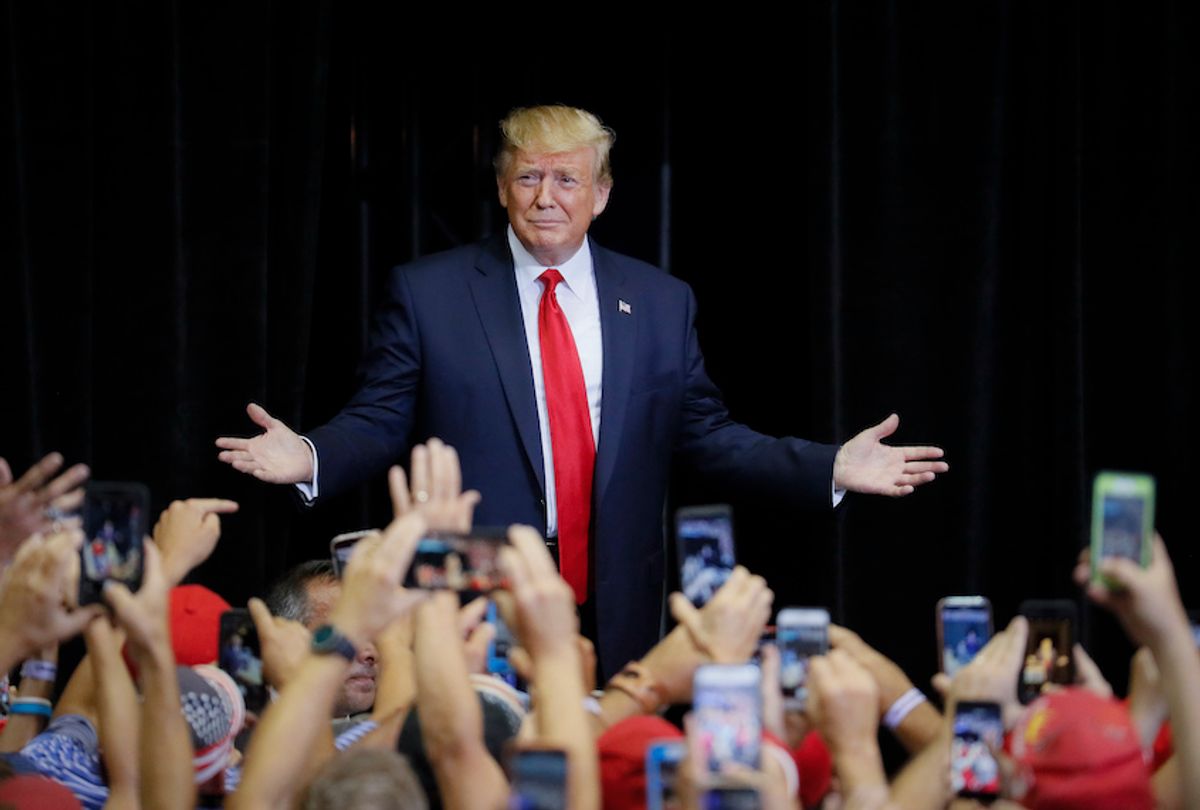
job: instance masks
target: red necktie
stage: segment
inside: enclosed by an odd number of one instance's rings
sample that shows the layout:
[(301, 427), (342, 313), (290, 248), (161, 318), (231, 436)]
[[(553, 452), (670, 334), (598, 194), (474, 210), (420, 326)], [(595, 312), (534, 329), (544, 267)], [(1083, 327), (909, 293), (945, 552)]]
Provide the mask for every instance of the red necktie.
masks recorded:
[(556, 495), (560, 569), (563, 577), (574, 591), (577, 604), (583, 604), (588, 594), (588, 546), (595, 447), (582, 367), (568, 322), (557, 300), (555, 288), (563, 279), (559, 270), (551, 268), (538, 277), (544, 285), (538, 312), (539, 338), (552, 449)]

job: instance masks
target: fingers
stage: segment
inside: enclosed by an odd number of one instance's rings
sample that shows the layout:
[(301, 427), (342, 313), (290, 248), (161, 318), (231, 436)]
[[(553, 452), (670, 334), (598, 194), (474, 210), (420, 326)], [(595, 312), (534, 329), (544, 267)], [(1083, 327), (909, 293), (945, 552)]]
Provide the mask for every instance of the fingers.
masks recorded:
[(465, 635), (469, 633), (479, 625), (486, 613), (489, 599), (485, 596), (480, 596), (460, 608), (458, 612), (458, 624), (460, 632)]
[(700, 630), (700, 614), (696, 607), (682, 593), (676, 592), (671, 594), (669, 602), (671, 614), (679, 624), (684, 626), (695, 639)]
[(73, 513), (79, 510), (85, 498), (85, 492), (81, 487), (73, 491), (57, 497), (50, 502), (50, 507), (55, 510), (60, 514), (68, 514)]
[(13, 478), (10, 466), (4, 458), (0, 456), (0, 487), (6, 486), (12, 483)]
[[(944, 457), (944, 449), (933, 446), (904, 446), (900, 448), (904, 453), (904, 458), (906, 462), (917, 462), (924, 461), (928, 459), (938, 459)], [(948, 465), (944, 462), (929, 462), (934, 466), (930, 468), (940, 472), (948, 471)]]
[(228, 514), (237, 512), (239, 508), (239, 504), (233, 500), (214, 498), (190, 498), (183, 502), (193, 508), (198, 509), (205, 513), (218, 514)]
[(53, 480), (39, 492), (39, 500), (43, 503), (48, 503), (61, 496), (72, 492), (84, 484), (90, 475), (90, 471), (86, 464), (76, 464)]
[(916, 474), (904, 474), (900, 475), (895, 483), (900, 487), (907, 487), (911, 489), (922, 484), (930, 482), (934, 480), (937, 475), (933, 472), (924, 472)]
[(278, 420), (274, 419), (264, 408), (252, 402), (247, 405), (247, 414), (254, 423), (266, 430), (270, 430), (278, 424)]
[(52, 452), (40, 460), (27, 471), (16, 483), (17, 491), (30, 492), (40, 489), (63, 464), (63, 456), (56, 452)]
[(388, 478), (389, 492), (393, 510), (393, 517), (398, 518), (412, 511), (412, 504), (410, 499), (407, 478), (402, 467), (395, 465), (389, 469)]
[(1111, 698), (1113, 693), (1111, 686), (1099, 668), (1080, 644), (1076, 643), (1073, 648), (1073, 653), (1076, 669), (1076, 683), (1105, 698)]
[(430, 471), (429, 449), (426, 445), (420, 444), (412, 449), (410, 469), (412, 497), (418, 505), (427, 502), (430, 497), (431, 476)]
[[(227, 450), (244, 451), (249, 448), (250, 439), (237, 437), (218, 437), (215, 443), (217, 447)], [(222, 453), (218, 455), (220, 460), (225, 461), (229, 461), (233, 459), (225, 458), (228, 454)]]
[(941, 697), (944, 701), (948, 694), (951, 682), (951, 678), (944, 673), (939, 672), (932, 677), (931, 682), (932, 687)]
[(251, 598), (248, 603), (248, 608), (258, 634), (260, 639), (269, 638), (274, 627), (272, 615), (263, 601), (257, 598)]
[(509, 528), (508, 537), (514, 549), (518, 551), (522, 561), (529, 576), (551, 576), (558, 577), (557, 569), (541, 535), (531, 527), (522, 525), (514, 525)]
[(911, 461), (907, 460), (902, 471), (907, 474), (942, 473), (948, 471), (949, 467), (948, 463), (937, 461)]
[[(395, 572), (397, 585), (401, 581), (410, 564), (420, 537), (426, 530), (426, 523), (419, 513), (413, 512), (391, 523), (383, 534), (378, 546), (371, 550), (388, 572)], [(364, 544), (360, 540), (359, 547)]]

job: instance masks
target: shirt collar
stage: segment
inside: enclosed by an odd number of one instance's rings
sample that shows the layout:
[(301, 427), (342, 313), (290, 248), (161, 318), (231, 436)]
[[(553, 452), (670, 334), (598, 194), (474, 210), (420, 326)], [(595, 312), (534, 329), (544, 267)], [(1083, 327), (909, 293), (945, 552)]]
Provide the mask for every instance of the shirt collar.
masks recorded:
[[(594, 290), (594, 283), (589, 283), (593, 273), (593, 266), (589, 240), (585, 233), (584, 241), (576, 253), (565, 262), (556, 266), (564, 278), (563, 284), (582, 300), (588, 300)], [(548, 268), (537, 261), (516, 236), (510, 224), (507, 229), (507, 236), (518, 283), (536, 286), (540, 292), (542, 285), (537, 279)]]

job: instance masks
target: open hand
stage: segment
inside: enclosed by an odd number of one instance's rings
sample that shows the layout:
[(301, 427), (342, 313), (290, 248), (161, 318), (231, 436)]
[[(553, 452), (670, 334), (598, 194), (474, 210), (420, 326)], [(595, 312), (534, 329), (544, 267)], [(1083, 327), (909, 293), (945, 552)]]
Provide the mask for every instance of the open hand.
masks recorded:
[(54, 452), (41, 459), (19, 479), (14, 481), (10, 466), (0, 457), (0, 557), (6, 557), (14, 551), (19, 543), (34, 533), (49, 529), (55, 516), (76, 511), (82, 502), (84, 493), (82, 486), (89, 476), (87, 465), (77, 464), (55, 477), (64, 462), (62, 455)]
[(218, 455), (219, 460), (229, 464), (235, 469), (268, 483), (291, 484), (311, 481), (313, 475), (312, 454), (308, 446), (294, 431), (281, 421), (273, 417), (257, 404), (251, 403), (247, 406), (247, 413), (254, 423), (264, 429), (263, 433), (250, 438), (224, 437), (216, 439), (216, 446), (223, 449)]
[(917, 486), (933, 481), (937, 474), (947, 472), (949, 468), (945, 462), (937, 460), (945, 454), (941, 448), (930, 446), (892, 446), (883, 444), (882, 440), (893, 434), (899, 426), (899, 415), (893, 414), (882, 422), (861, 432), (845, 443), (835, 457), (833, 477), (835, 487), (849, 491), (898, 497), (911, 494)]

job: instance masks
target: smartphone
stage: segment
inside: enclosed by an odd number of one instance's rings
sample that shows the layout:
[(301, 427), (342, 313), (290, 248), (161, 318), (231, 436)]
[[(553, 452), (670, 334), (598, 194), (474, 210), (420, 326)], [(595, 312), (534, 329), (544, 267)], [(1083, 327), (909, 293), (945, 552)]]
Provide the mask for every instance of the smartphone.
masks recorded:
[(1105, 557), (1124, 557), (1137, 562), (1144, 567), (1149, 564), (1155, 520), (1155, 478), (1145, 474), (1104, 471), (1095, 476), (1093, 491), (1091, 549), (1092, 581), (1109, 584), (1099, 571), (1100, 562)]
[(1194, 640), (1199, 648), (1200, 646), (1200, 611), (1188, 610), (1189, 622)]
[(687, 750), (686, 742), (681, 738), (652, 741), (647, 749), (646, 760), (646, 810), (678, 810), (679, 806), (676, 790), (676, 779), (679, 766), (686, 756)]
[(515, 689), (525, 692), (525, 685), (508, 659), (508, 652), (515, 644), (515, 639), (510, 629), (501, 617), (494, 601), (489, 601), (485, 620), (494, 626), (495, 633), (487, 652), (487, 672), (503, 680)]
[(260, 644), (255, 625), (248, 610), (237, 608), (222, 613), (219, 623), (219, 667), (236, 682), (243, 697), (247, 711), (259, 714), (267, 703), (267, 688), (264, 678)]
[(484, 593), (503, 587), (504, 581), (498, 566), (500, 548), (507, 542), (507, 531), (503, 529), (476, 529), (469, 533), (434, 532), (419, 539), (413, 560), (404, 580), (404, 587), (431, 590), (450, 590), (472, 593)]
[(567, 759), (565, 751), (552, 749), (517, 750), (509, 755), (508, 761), (512, 787), (509, 806), (510, 810), (564, 810), (568, 807), (567, 796)]
[(786, 708), (803, 708), (807, 697), (807, 679), (810, 657), (825, 654), (829, 649), (828, 634), (830, 619), (829, 612), (823, 608), (793, 608), (781, 609), (776, 620), (776, 643), (780, 656), (780, 680)]
[(700, 607), (707, 603), (728, 578), (736, 565), (732, 515), (732, 509), (726, 504), (680, 508), (676, 513), (676, 532), (682, 592), (695, 606)]
[(335, 536), (330, 543), (330, 553), (336, 576), (341, 577), (357, 543), (365, 537), (378, 532), (375, 528), (345, 533)]
[(949, 596), (938, 601), (936, 609), (936, 622), (941, 671), (951, 678), (970, 661), (988, 642), (993, 634), (992, 609), (989, 600), (982, 596)]
[(1074, 683), (1075, 677), (1073, 650), (1076, 638), (1077, 606), (1072, 600), (1027, 600), (1021, 603), (1019, 612), (1029, 620), (1029, 630), (1025, 659), (1020, 674), (1018, 693), (1021, 702), (1027, 704), (1037, 698), (1048, 684), (1067, 685)]
[(988, 802), (998, 798), (1000, 790), (1000, 768), (994, 753), (1003, 745), (1003, 726), (999, 704), (992, 702), (964, 702), (957, 703), (954, 720), (951, 756), (951, 785), (957, 796)]
[(762, 735), (761, 676), (759, 668), (753, 665), (714, 665), (699, 666), (694, 676), (692, 733), (698, 736), (698, 745), (710, 774), (720, 774), (727, 763), (738, 763), (755, 769), (759, 767)]
[(148, 529), (149, 507), (149, 490), (141, 483), (92, 482), (87, 485), (83, 513), (83, 528), (85, 539), (80, 552), (79, 605), (102, 602), (103, 583), (109, 579), (121, 582), (135, 593), (142, 583), (144, 560), (143, 545)]

